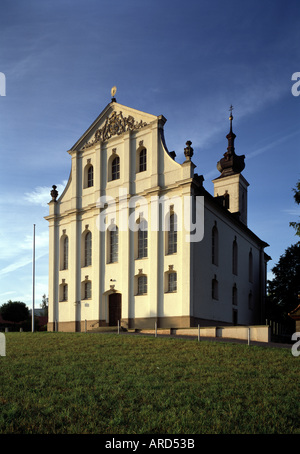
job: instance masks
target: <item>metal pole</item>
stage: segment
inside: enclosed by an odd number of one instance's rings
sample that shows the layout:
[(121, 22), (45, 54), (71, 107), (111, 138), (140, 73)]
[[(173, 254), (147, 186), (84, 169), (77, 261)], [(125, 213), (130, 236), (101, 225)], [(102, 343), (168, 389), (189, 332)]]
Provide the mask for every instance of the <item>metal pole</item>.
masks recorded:
[(248, 345), (250, 345), (250, 326), (248, 329)]
[(155, 337), (157, 337), (157, 322), (155, 322)]
[(120, 322), (118, 319), (118, 334), (120, 334)]
[(198, 323), (198, 342), (200, 342), (200, 326)]
[(85, 320), (85, 333), (87, 333), (87, 320)]
[(33, 280), (33, 288), (32, 305), (32, 332), (34, 332), (34, 312), (35, 294), (35, 223), (33, 226), (33, 264), (32, 268)]

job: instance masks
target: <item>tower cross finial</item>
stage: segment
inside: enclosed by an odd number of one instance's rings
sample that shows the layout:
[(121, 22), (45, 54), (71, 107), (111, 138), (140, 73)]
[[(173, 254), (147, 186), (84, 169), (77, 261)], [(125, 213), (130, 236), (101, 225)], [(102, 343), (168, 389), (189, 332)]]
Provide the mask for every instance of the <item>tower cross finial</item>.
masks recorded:
[(232, 104), (229, 109), (230, 113), (230, 118), (229, 116), (230, 124), (230, 132), (232, 132), (232, 124), (233, 116), (232, 114), (233, 108)]

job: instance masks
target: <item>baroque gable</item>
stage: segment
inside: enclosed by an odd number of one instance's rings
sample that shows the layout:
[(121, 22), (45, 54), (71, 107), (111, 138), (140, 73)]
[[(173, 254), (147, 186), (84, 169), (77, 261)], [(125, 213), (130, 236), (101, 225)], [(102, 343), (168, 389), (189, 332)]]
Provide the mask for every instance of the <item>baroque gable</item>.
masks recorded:
[(136, 131), (143, 128), (158, 118), (154, 115), (148, 114), (137, 110), (128, 108), (115, 102), (111, 102), (104, 110), (87, 130), (74, 145), (71, 149), (71, 151), (88, 149), (100, 142), (104, 142), (115, 136), (120, 135), (128, 131)]
[(100, 141), (105, 141), (111, 138), (112, 136), (119, 135), (127, 131), (132, 131), (143, 128), (145, 125), (146, 127), (148, 123), (142, 120), (138, 121), (131, 115), (127, 116), (123, 116), (123, 111), (118, 112), (120, 113), (114, 112), (106, 119), (104, 126), (97, 129), (93, 136), (91, 140), (86, 143), (83, 147), (83, 149), (89, 148), (95, 144)]

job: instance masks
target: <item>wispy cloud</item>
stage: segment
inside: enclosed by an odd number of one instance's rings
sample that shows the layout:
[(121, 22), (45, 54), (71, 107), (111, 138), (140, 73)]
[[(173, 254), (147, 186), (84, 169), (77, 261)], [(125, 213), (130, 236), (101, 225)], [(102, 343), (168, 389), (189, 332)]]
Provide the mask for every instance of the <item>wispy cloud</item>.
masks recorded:
[(300, 134), (300, 130), (297, 130), (292, 133), (288, 134), (273, 141), (264, 146), (257, 149), (248, 154), (247, 155), (247, 159), (250, 159), (267, 151), (271, 149), (273, 149), (280, 144), (285, 142), (290, 139), (291, 139)]
[[(38, 186), (40, 187), (36, 187), (34, 191), (25, 193), (24, 196), (24, 200), (25, 200), (31, 204), (38, 205), (45, 207), (46, 207), (51, 198), (50, 195), (50, 190), (48, 186)], [(57, 189), (60, 195), (62, 193), (67, 183), (67, 179), (60, 184), (57, 185)]]

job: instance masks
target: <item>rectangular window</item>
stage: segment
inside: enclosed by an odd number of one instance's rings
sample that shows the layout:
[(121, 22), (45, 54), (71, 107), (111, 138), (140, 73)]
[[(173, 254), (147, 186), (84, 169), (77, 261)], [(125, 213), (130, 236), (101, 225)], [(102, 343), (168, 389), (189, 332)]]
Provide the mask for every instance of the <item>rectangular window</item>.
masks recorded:
[(139, 171), (141, 172), (146, 171), (147, 163), (146, 165), (147, 157), (147, 153), (146, 149), (142, 149), (139, 156)]
[(89, 281), (85, 283), (85, 284), (84, 291), (85, 289), (84, 295), (84, 299), (91, 299), (91, 282)]
[(92, 263), (92, 236), (91, 232), (87, 232), (86, 236), (85, 237), (85, 266), (90, 266)]
[(177, 273), (175, 272), (168, 274), (168, 292), (176, 292), (177, 290)]
[(232, 253), (232, 272), (234, 275), (238, 275), (238, 246), (236, 240), (233, 242)]
[(110, 263), (114, 263), (118, 261), (118, 229), (119, 228), (115, 227), (115, 230), (111, 230), (110, 233)]
[(218, 282), (216, 278), (215, 277), (212, 281), (212, 298), (216, 300), (218, 300)]
[(62, 301), (67, 301), (68, 299), (68, 285), (66, 284), (64, 285), (63, 286), (63, 297)]
[(88, 187), (92, 187), (93, 185), (93, 166), (91, 165), (88, 169), (88, 183), (87, 185)]
[(168, 233), (168, 254), (178, 253), (177, 252), (177, 216), (174, 214), (173, 213), (170, 217), (170, 229)]
[(145, 220), (140, 223), (140, 224), (138, 232), (138, 258), (142, 258), (147, 257), (148, 241), (148, 239), (147, 222)]
[(138, 293), (139, 295), (148, 293), (147, 292), (147, 276), (143, 275), (138, 277)]
[(68, 243), (69, 245), (68, 241), (68, 237), (65, 237), (64, 242), (64, 247), (63, 264), (63, 268), (64, 270), (68, 269)]
[(114, 158), (112, 162), (112, 180), (115, 180), (120, 178), (120, 160), (118, 156)]
[(235, 284), (232, 289), (232, 303), (233, 305), (237, 305), (238, 303), (238, 301), (237, 296), (238, 298), (237, 292), (237, 288)]

